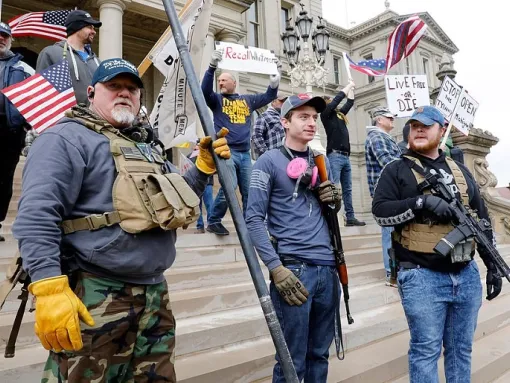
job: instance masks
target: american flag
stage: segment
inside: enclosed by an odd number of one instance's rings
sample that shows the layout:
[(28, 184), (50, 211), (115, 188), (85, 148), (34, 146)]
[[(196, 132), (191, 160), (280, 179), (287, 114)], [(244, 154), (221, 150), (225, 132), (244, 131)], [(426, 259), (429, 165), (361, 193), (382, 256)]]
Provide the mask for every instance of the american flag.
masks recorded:
[(345, 56), (349, 62), (350, 68), (365, 74), (372, 76), (384, 76), (386, 73), (385, 69), (386, 67), (386, 59), (378, 59), (362, 60), (356, 63), (346, 54)]
[(34, 75), (23, 81), (2, 90), (5, 95), (14, 105), (32, 127), (39, 133), (52, 126), (60, 119), (64, 116), (64, 112), (76, 104), (76, 102), (70, 74), (68, 61), (64, 59), (58, 63), (51, 66), (40, 73)]
[(66, 10), (59, 10), (57, 11), (34, 12), (18, 16), (11, 19), (8, 23), (11, 28), (13, 37), (35, 36), (58, 41), (67, 38), (66, 29), (64, 25), (67, 16), (72, 11)]
[(420, 40), (426, 32), (427, 26), (418, 16), (413, 16), (400, 23), (392, 33), (389, 38), (386, 62), (388, 63), (386, 70), (386, 73), (388, 71), (401, 60), (411, 54), (417, 46)]

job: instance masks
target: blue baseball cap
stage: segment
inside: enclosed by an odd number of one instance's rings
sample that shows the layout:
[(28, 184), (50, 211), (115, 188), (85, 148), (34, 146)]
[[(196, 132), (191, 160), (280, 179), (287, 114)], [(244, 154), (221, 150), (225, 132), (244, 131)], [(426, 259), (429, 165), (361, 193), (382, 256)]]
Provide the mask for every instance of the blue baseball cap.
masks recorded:
[(7, 34), (11, 37), (12, 37), (12, 33), (11, 29), (9, 25), (3, 22), (0, 22), (0, 33), (4, 33)]
[(430, 126), (434, 124), (434, 123), (438, 123), (442, 128), (445, 124), (445, 120), (444, 117), (441, 113), (436, 107), (432, 106), (421, 106), (416, 109), (411, 117), (406, 124), (408, 124), (414, 121), (418, 121), (426, 126)]
[(115, 77), (121, 74), (127, 74), (131, 76), (138, 86), (140, 88), (144, 88), (143, 83), (139, 75), (137, 68), (131, 63), (123, 59), (119, 58), (112, 58), (101, 62), (99, 66), (94, 73), (92, 80), (91, 86), (95, 86), (97, 82), (103, 83), (109, 81)]
[(321, 113), (325, 109), (327, 104), (323, 98), (318, 96), (312, 97), (307, 94), (300, 94), (296, 95), (293, 95), (287, 98), (282, 106), (281, 111), (281, 116), (286, 116), (288, 112), (293, 110), (304, 105), (310, 105), (316, 109), (317, 113)]

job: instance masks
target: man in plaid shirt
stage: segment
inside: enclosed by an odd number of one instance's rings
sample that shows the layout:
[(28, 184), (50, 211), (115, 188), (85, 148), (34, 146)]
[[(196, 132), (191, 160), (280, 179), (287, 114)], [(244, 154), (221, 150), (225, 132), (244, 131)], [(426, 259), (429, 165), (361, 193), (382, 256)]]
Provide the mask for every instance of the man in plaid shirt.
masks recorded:
[(285, 134), (284, 129), (281, 123), (281, 107), (287, 98), (288, 97), (279, 92), (276, 99), (271, 104), (266, 111), (261, 114), (256, 120), (251, 140), (252, 140), (253, 148), (258, 158), (259, 157), (268, 150), (281, 148)]
[[(367, 136), (365, 146), (365, 154), (369, 189), (371, 197), (373, 197), (376, 185), (383, 168), (389, 163), (401, 156), (401, 151), (398, 145), (390, 134), (390, 132), (393, 128), (394, 119), (395, 115), (390, 112), (387, 108), (382, 107), (375, 110), (372, 114), (373, 122), (373, 126), (367, 127)], [(390, 281), (390, 271), (389, 254), (388, 252), (391, 247), (391, 233), (394, 227), (382, 227), (382, 236), (383, 258), (384, 266), (386, 270), (386, 282), (387, 286), (398, 287)]]

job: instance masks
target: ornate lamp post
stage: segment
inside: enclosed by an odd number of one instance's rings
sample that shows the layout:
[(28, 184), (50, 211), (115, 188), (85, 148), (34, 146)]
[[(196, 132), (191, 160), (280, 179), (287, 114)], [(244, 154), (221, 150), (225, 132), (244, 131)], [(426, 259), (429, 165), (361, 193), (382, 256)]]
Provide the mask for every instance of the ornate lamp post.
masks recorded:
[[(325, 59), (326, 53), (329, 49), (329, 33), (323, 23), (323, 19), (319, 16), (319, 22), (312, 34), (313, 18), (308, 16), (308, 12), (304, 8), (304, 4), (300, 3), (302, 9), (296, 20), (294, 28), (290, 23), (291, 19), (287, 20), (286, 31), (281, 37), (284, 45), (284, 52), (286, 55), (291, 69), (289, 73), (292, 87), (296, 87), (305, 86), (307, 94), (312, 95), (314, 85), (320, 87), (324, 88), (326, 84), (328, 69), (324, 68)], [(299, 59), (301, 48), (298, 40), (303, 39), (302, 49), (304, 53), (300, 61)], [(308, 40), (311, 36), (312, 40), (312, 49), (314, 54), (312, 57)], [(296, 33), (296, 27), (299, 33)]]

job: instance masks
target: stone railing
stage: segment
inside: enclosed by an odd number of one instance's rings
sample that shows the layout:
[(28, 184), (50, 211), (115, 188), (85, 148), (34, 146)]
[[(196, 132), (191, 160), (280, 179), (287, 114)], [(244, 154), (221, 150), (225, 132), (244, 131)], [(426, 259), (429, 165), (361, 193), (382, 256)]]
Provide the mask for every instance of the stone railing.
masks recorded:
[(489, 164), (486, 158), (490, 151), (490, 148), (498, 143), (499, 139), (489, 132), (474, 128), (470, 132), (469, 136), (465, 136), (458, 132), (452, 134), (454, 144), (461, 148), (464, 154), (465, 163), (475, 178), (480, 187), (480, 192), (486, 203), (494, 230), (497, 234), (498, 243), (510, 243), (510, 199), (506, 198), (495, 188), (498, 182), (496, 176), (488, 169)]

